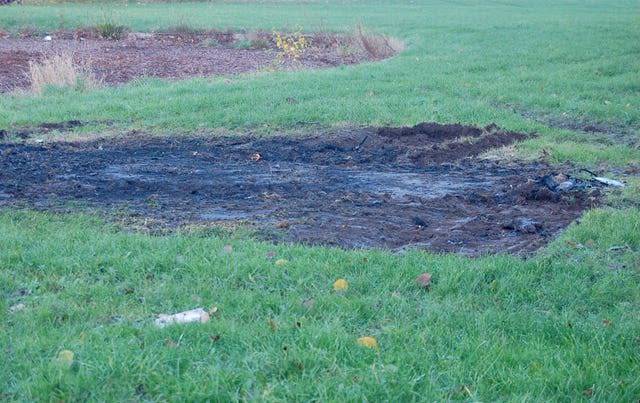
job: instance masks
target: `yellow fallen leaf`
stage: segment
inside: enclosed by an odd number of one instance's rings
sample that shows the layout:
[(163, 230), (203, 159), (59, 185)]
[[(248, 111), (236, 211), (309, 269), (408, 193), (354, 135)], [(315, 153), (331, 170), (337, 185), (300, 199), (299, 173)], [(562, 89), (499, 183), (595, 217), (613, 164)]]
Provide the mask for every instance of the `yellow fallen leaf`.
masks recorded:
[(349, 286), (347, 280), (343, 279), (339, 279), (335, 281), (333, 285), (334, 290), (338, 291), (347, 290)]
[(282, 266), (287, 264), (288, 262), (288, 260), (284, 259), (278, 259), (275, 263), (276, 266)]
[(74, 358), (75, 355), (73, 351), (67, 350), (63, 350), (59, 352), (57, 356), (57, 360), (59, 363), (69, 367), (73, 364)]
[(364, 336), (366, 337), (357, 338), (359, 339), (357, 341), (359, 345), (375, 349), (379, 349), (379, 345), (376, 339), (372, 337), (368, 336)]

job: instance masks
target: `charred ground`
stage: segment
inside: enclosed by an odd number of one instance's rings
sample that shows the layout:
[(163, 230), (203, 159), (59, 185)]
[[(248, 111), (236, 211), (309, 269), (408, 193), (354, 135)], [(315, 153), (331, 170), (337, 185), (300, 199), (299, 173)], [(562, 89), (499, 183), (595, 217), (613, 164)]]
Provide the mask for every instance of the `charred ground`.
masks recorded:
[[(525, 134), (505, 132), (493, 124), (484, 128), (424, 123), (414, 127), (396, 128), (363, 128), (299, 137), (133, 137), (87, 142), (54, 142), (40, 145), (8, 143), (0, 144), (0, 205), (69, 211), (95, 208), (137, 220), (144, 219), (166, 228), (189, 224), (233, 224), (252, 225), (268, 239), (355, 248), (383, 247), (397, 250), (414, 247), (440, 252), (455, 252), (472, 255), (487, 253), (528, 253), (544, 245), (585, 210), (598, 202), (597, 184), (571, 178), (571, 168), (555, 168), (542, 163), (520, 163), (483, 160), (478, 157), (484, 151), (527, 138)], [(559, 185), (568, 180), (574, 185), (568, 188)]]

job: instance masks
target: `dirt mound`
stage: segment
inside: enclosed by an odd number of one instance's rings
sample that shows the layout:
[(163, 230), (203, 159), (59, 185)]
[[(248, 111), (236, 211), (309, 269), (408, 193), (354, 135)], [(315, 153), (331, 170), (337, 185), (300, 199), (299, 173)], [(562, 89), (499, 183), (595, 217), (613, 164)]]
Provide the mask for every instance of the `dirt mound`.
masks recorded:
[(381, 247), (396, 249), (412, 247), (474, 255), (492, 252), (530, 252), (543, 245), (588, 208), (598, 203), (597, 184), (584, 182), (571, 187), (561, 186), (548, 178), (570, 177), (544, 164), (503, 164), (474, 158), (482, 149), (519, 140), (526, 135), (502, 132), (495, 126), (479, 128), (450, 125), (422, 124), (411, 128), (358, 129), (298, 138), (283, 137), (263, 138), (240, 137), (226, 138), (132, 138), (81, 143), (54, 143), (43, 145), (0, 144), (0, 205), (18, 205), (67, 211), (87, 207), (119, 212), (135, 220), (143, 218), (162, 226), (174, 226), (189, 223), (251, 223), (269, 239), (356, 248)]

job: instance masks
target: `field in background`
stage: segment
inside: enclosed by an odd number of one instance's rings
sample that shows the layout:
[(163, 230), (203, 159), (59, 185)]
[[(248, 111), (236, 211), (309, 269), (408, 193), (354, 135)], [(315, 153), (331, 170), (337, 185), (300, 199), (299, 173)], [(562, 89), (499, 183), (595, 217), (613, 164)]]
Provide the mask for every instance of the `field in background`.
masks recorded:
[[(76, 136), (114, 135), (133, 129), (156, 134), (209, 133), (308, 133), (322, 128), (349, 125), (408, 125), (423, 121), (485, 125), (492, 122), (506, 129), (540, 133), (511, 151), (520, 156), (570, 162), (614, 176), (624, 173), (629, 184), (622, 192), (610, 192), (609, 206), (588, 213), (552, 244), (528, 259), (496, 255), (475, 259), (413, 251), (399, 255), (377, 250), (344, 251), (328, 248), (268, 244), (252, 240), (251, 234), (195, 227), (164, 236), (132, 232), (87, 215), (60, 215), (3, 209), (0, 218), (0, 400), (267, 400), (413, 401), (424, 400), (523, 401), (566, 400), (633, 401), (640, 395), (640, 219), (638, 182), (640, 110), (640, 9), (636, 1), (562, 2), (386, 1), (181, 3), (177, 4), (115, 4), (111, 3), (9, 6), (0, 8), (0, 30), (13, 33), (70, 29), (113, 21), (141, 32), (177, 27), (284, 30), (300, 25), (306, 30), (354, 30), (357, 23), (406, 42), (407, 50), (388, 61), (320, 71), (268, 72), (225, 78), (200, 78), (176, 82), (145, 79), (120, 87), (83, 91), (46, 89), (42, 95), (0, 94), (0, 129), (11, 130), (47, 122), (88, 121)], [(199, 307), (218, 308), (209, 323), (158, 329), (153, 324), (154, 315)], [(429, 293), (417, 286), (413, 280), (422, 272), (434, 273)], [(377, 338), (380, 349), (369, 349), (356, 343), (363, 335)], [(350, 282), (347, 291), (335, 291), (331, 285), (340, 277)]]
[[(309, 31), (325, 30), (354, 31), (357, 24), (403, 40), (409, 49), (390, 61), (332, 70), (268, 73), (231, 78), (197, 79), (174, 83), (146, 79), (121, 88), (70, 94), (54, 92), (42, 98), (2, 96), (0, 100), (0, 127), (35, 124), (43, 122), (75, 120), (116, 124), (121, 128), (142, 128), (162, 132), (186, 132), (254, 129), (263, 132), (290, 129), (305, 123), (334, 126), (348, 124), (407, 125), (425, 121), (474, 123), (482, 126), (492, 122), (511, 130), (542, 132), (545, 136), (524, 146), (528, 154), (542, 148), (559, 161), (638, 163), (638, 155), (615, 139), (637, 135), (640, 124), (638, 44), (637, 4), (630, 2), (584, 4), (577, 2), (516, 3), (512, 4), (422, 1), (401, 5), (392, 1), (371, 3), (354, 1), (334, 3), (298, 2), (153, 4), (71, 4), (42, 6), (4, 7), (0, 16), (0, 29), (7, 31), (34, 30), (44, 33), (52, 29), (99, 25), (107, 20), (141, 31), (163, 30), (176, 27), (284, 30), (300, 26)], [(583, 135), (579, 131), (588, 125), (623, 136)], [(295, 104), (287, 103), (288, 98), (298, 100)]]

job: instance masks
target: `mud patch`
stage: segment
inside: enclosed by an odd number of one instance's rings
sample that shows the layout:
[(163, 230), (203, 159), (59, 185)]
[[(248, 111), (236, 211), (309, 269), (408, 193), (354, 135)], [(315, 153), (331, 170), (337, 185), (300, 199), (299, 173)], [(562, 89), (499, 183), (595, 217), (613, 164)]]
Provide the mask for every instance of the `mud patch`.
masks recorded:
[(11, 144), (0, 144), (0, 205), (23, 205), (38, 209), (57, 209), (96, 208), (150, 218), (169, 226), (191, 223), (222, 222), (249, 222), (275, 240), (358, 248), (380, 247), (394, 249), (417, 247), (440, 252), (456, 252), (466, 254), (530, 252), (545, 244), (586, 209), (597, 203), (598, 193), (594, 185), (560, 174), (557, 169), (541, 164), (517, 164), (478, 160), (476, 156), (491, 147), (508, 144), (526, 137), (522, 134), (503, 132), (493, 125), (483, 128), (454, 125), (421, 124), (411, 128), (357, 129), (299, 138), (282, 137), (264, 138), (135, 138), (78, 143), (53, 143), (39, 146)]

